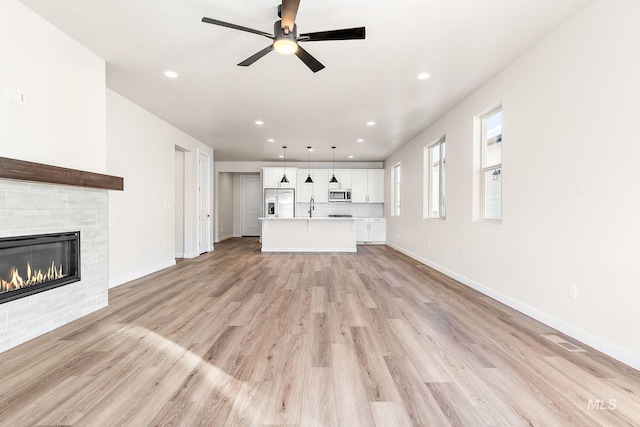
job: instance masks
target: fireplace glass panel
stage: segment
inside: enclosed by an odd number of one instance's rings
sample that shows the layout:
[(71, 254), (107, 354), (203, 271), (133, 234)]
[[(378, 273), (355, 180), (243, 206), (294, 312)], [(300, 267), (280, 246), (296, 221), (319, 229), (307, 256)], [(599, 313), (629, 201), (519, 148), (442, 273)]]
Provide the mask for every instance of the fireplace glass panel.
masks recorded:
[(80, 280), (80, 233), (76, 232), (6, 238), (0, 239), (0, 303), (5, 302), (64, 285)]

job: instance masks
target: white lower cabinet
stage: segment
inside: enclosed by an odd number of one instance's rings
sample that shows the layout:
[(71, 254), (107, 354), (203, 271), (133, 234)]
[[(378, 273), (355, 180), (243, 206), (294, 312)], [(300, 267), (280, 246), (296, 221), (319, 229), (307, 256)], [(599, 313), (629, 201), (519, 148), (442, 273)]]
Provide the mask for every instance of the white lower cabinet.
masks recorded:
[(356, 241), (359, 243), (373, 243), (384, 244), (386, 241), (386, 218), (358, 218), (355, 223), (356, 231)]

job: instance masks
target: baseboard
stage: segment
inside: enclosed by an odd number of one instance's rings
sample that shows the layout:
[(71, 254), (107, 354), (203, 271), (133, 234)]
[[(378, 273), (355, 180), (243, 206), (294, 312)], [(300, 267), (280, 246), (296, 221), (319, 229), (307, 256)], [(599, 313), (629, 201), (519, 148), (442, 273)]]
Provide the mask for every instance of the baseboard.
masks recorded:
[(232, 234), (233, 235), (222, 236), (224, 237), (219, 237), (216, 243), (236, 237), (236, 236)]
[(109, 281), (109, 288), (113, 288), (140, 278), (164, 269), (175, 265), (176, 263), (175, 259), (163, 263), (137, 271), (114, 279), (110, 278)]
[(200, 255), (199, 253), (195, 252), (185, 252), (183, 258), (184, 259), (190, 259), (195, 258)]
[(640, 356), (581, 329), (575, 326), (539, 310), (518, 301), (470, 279), (454, 272), (393, 244), (387, 242), (386, 245), (448, 276), (473, 289), (520, 312), (581, 342), (637, 370), (640, 370)]

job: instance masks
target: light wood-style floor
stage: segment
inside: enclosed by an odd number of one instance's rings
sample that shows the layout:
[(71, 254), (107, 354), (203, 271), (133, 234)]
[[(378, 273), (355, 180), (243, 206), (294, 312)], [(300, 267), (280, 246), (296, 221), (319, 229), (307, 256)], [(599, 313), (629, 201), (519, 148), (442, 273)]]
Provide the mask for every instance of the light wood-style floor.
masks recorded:
[[(216, 245), (215, 251), (110, 291), (109, 307), (0, 355), (0, 426), (46, 425), (129, 426), (163, 425), (206, 426), (242, 425), (391, 426), (545, 426), (640, 425), (640, 373), (619, 363), (384, 246), (359, 246), (357, 254), (260, 254), (257, 239), (232, 239)], [(564, 338), (586, 351), (572, 352), (552, 341)]]

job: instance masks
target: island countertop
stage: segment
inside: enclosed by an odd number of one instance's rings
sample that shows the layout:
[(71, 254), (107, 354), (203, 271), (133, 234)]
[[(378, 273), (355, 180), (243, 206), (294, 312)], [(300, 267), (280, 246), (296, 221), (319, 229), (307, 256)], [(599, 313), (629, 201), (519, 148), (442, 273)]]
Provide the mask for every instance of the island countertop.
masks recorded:
[(261, 217), (262, 229), (261, 239), (262, 247), (262, 252), (357, 252), (355, 225), (357, 218), (351, 217), (295, 217), (291, 218), (273, 217)]

